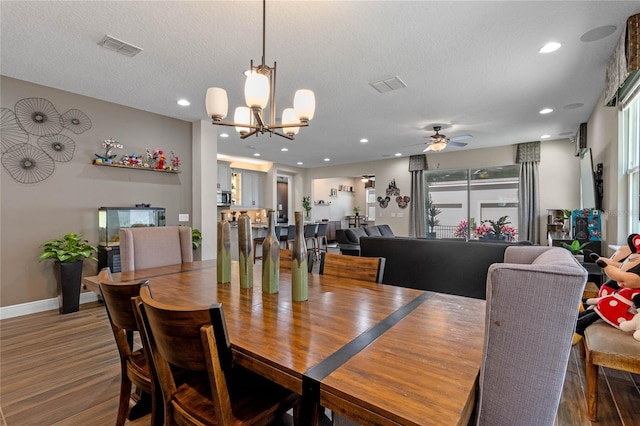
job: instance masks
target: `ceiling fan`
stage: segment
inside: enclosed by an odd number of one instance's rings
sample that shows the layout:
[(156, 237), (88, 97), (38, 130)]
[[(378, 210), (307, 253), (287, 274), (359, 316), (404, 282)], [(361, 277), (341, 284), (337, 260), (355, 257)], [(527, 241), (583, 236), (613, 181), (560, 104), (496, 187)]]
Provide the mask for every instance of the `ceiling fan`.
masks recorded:
[(469, 139), (473, 136), (469, 135), (463, 135), (453, 138), (449, 138), (445, 135), (439, 133), (441, 126), (434, 126), (433, 128), (436, 133), (429, 137), (429, 141), (427, 146), (423, 152), (430, 151), (438, 152), (443, 150), (449, 145), (459, 147), (467, 146), (467, 142), (461, 142), (459, 141)]

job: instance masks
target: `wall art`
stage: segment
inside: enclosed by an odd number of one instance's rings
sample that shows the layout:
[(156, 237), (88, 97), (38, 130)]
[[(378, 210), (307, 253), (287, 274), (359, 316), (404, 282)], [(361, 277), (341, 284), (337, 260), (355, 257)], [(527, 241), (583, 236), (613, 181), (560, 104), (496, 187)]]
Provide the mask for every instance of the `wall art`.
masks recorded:
[(377, 200), (378, 202), (380, 207), (383, 208), (387, 208), (389, 202), (391, 198), (388, 196), (385, 197), (379, 196), (378, 195)]
[(403, 209), (407, 207), (407, 206), (410, 201), (410, 197), (408, 196), (397, 196), (396, 199), (396, 201), (399, 207)]
[[(76, 145), (74, 140), (61, 132), (67, 130), (75, 134), (82, 134), (93, 126), (88, 116), (78, 109), (71, 109), (61, 115), (52, 103), (45, 98), (23, 98), (16, 103), (13, 111), (7, 108), (0, 108), (0, 119), (1, 161), (4, 168), (15, 181), (24, 184), (33, 184), (43, 181), (53, 174), (56, 162), (68, 162), (72, 160)], [(30, 137), (34, 137), (35, 141), (31, 142)]]

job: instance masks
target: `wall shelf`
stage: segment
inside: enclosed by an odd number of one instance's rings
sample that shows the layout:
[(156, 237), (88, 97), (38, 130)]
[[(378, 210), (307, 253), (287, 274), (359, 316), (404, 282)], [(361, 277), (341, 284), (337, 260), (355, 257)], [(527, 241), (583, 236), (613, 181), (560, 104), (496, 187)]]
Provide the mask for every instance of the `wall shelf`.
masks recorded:
[(331, 204), (331, 201), (327, 202), (323, 202), (325, 201), (321, 202), (314, 202), (314, 205), (321, 206), (327, 206)]
[(172, 170), (160, 169), (140, 167), (134, 166), (130, 166), (118, 164), (98, 163), (92, 163), (96, 166), (101, 166), (121, 168), (128, 169), (145, 171), (149, 171), (165, 173), (169, 173), (178, 174), (182, 172), (179, 170)]

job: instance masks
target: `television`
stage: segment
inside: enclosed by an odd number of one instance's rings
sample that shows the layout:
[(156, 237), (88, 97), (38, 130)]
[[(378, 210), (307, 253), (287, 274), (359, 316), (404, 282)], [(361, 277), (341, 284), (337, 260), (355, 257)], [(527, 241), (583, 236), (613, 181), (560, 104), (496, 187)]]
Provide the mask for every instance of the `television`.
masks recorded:
[(591, 148), (583, 149), (580, 159), (580, 182), (581, 204), (581, 209), (588, 210), (599, 209), (600, 207), (596, 201), (597, 199), (596, 192), (597, 192), (595, 179), (595, 175), (591, 152)]

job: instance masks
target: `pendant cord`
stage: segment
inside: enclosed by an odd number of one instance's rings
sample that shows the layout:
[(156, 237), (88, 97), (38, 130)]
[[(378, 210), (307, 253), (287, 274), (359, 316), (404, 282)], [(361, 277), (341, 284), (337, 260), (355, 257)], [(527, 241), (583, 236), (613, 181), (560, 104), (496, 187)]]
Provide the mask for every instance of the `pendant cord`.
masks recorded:
[(266, 0), (263, 0), (263, 41), (262, 48), (263, 46), (262, 57), (262, 65), (264, 68), (266, 61), (265, 56), (265, 52), (266, 26)]

